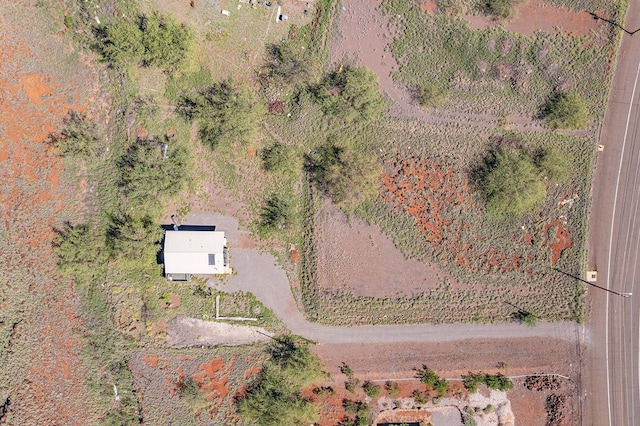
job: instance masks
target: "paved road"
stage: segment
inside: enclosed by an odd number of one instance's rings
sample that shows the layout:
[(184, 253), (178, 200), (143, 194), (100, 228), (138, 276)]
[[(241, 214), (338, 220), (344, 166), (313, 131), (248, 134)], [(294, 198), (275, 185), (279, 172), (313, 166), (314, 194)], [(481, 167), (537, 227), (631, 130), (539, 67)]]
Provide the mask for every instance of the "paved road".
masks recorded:
[[(599, 156), (593, 195), (593, 210), (590, 220), (589, 267), (598, 269), (598, 285), (619, 293), (634, 292), (634, 297), (624, 298), (613, 293), (591, 288), (590, 295), (592, 302), (591, 331), (594, 344), (589, 353), (584, 381), (587, 386), (585, 424), (596, 425), (640, 425), (639, 360), (639, 322), (640, 286), (639, 282), (640, 240), (640, 111), (638, 104), (640, 97), (640, 32), (634, 36), (624, 35), (608, 108), (601, 135), (601, 142), (606, 148)], [(632, 0), (624, 27), (633, 30), (640, 28), (640, 3)]]

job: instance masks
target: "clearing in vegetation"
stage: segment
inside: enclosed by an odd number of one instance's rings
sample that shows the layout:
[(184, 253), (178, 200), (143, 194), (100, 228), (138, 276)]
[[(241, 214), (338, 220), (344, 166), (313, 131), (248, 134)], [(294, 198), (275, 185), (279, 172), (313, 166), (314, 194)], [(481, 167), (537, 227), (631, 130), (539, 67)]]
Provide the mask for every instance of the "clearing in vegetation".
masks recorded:
[[(407, 257), (444, 266), (446, 273), (433, 274), (427, 282), (407, 283), (408, 294), (374, 298), (385, 286), (384, 279), (370, 274), (364, 293), (359, 286), (363, 279), (350, 273), (349, 268), (337, 269), (310, 249), (303, 250), (304, 272), (302, 290), (308, 315), (320, 321), (335, 324), (394, 322), (502, 321), (519, 313), (511, 304), (544, 320), (574, 319), (581, 321), (583, 286), (558, 275), (550, 266), (579, 273), (582, 268), (586, 213), (596, 137), (595, 129), (605, 102), (607, 84), (602, 84), (602, 75), (608, 75), (618, 35), (603, 25), (590, 34), (575, 36), (576, 31), (538, 32), (533, 39), (498, 28), (473, 30), (455, 10), (442, 7), (428, 14), (409, 1), (384, 1), (381, 9), (390, 14), (396, 37), (388, 46), (401, 67), (393, 78), (424, 95), (447, 93), (448, 101), (429, 113), (432, 117), (456, 118), (458, 123), (429, 126), (412, 119), (380, 120), (359, 130), (353, 139), (363, 142), (384, 164), (380, 195), (356, 207), (355, 213), (384, 230)], [(485, 173), (498, 152), (522, 152), (533, 191), (518, 202), (505, 191), (516, 178), (513, 171)], [(561, 119), (571, 117), (560, 125), (554, 115), (547, 115), (547, 129), (538, 125), (507, 131), (499, 118), (523, 114), (531, 124), (550, 112), (551, 100), (573, 95), (585, 108), (560, 108)], [(334, 241), (327, 217), (322, 230), (317, 230), (317, 251), (323, 252), (325, 242)], [(625, 12), (615, 4), (597, 4), (614, 17)], [(588, 129), (580, 132), (551, 132), (556, 127)], [(313, 269), (333, 271), (339, 279), (324, 273), (312, 274)], [(342, 229), (340, 237), (348, 248), (350, 236)], [(309, 209), (317, 209), (323, 203), (312, 200)], [(474, 125), (464, 126), (466, 117), (473, 117)], [(340, 32), (356, 32), (340, 25)], [(358, 15), (358, 8), (344, 13)], [(306, 234), (314, 229), (310, 220)]]

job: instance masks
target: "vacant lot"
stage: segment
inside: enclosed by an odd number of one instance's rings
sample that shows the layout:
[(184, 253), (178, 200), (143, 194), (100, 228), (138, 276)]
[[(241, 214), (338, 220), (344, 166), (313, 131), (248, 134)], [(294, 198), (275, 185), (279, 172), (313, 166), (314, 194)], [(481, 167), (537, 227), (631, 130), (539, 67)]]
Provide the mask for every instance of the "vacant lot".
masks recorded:
[(54, 237), (53, 227), (59, 227), (62, 221), (78, 214), (74, 209), (83, 194), (63, 171), (62, 158), (44, 141), (50, 133), (59, 130), (65, 115), (72, 109), (91, 112), (100, 107), (101, 101), (97, 93), (99, 76), (95, 69), (82, 62), (85, 58), (70, 45), (59, 8), (13, 2), (4, 5), (0, 11), (0, 45), (0, 97), (3, 101), (0, 116), (0, 179), (3, 183), (0, 192), (0, 254), (2, 287), (0, 291), (0, 360), (1, 364), (0, 421), (9, 424), (82, 424), (94, 420), (95, 402), (87, 392), (86, 385), (90, 372), (82, 358), (84, 325), (78, 315), (77, 296), (70, 282), (60, 277), (51, 245)]
[(137, 388), (141, 395), (141, 408), (146, 424), (193, 424), (208, 425), (235, 424), (239, 422), (235, 409), (234, 398), (244, 394), (247, 385), (260, 371), (260, 366), (264, 358), (263, 346), (256, 345), (230, 349), (226, 348), (201, 350), (193, 349), (176, 351), (162, 348), (133, 352), (128, 360)]
[[(454, 9), (419, 7), (407, 1), (383, 2), (379, 8), (354, 0), (341, 12), (336, 38), (331, 48), (333, 61), (349, 56), (379, 72), (380, 88), (391, 97), (391, 111), (399, 118), (368, 127), (352, 137), (368, 142), (385, 164), (379, 198), (361, 207), (356, 213), (391, 237), (395, 247), (376, 242), (375, 227), (368, 235), (358, 220), (347, 221), (338, 210), (322, 206), (315, 226), (318, 292), (306, 304), (307, 310), (323, 323), (367, 323), (383, 317), (391, 322), (505, 321), (514, 311), (514, 306), (550, 320), (582, 318), (582, 285), (548, 267), (580, 275), (585, 225), (597, 124), (604, 103), (606, 86), (599, 83), (610, 68), (615, 37), (610, 28), (584, 19), (588, 12), (545, 4), (545, 13), (555, 9), (564, 26), (544, 27), (531, 38), (529, 26), (515, 32), (519, 11), (540, 8), (542, 3), (521, 2), (510, 21), (494, 21), (490, 28), (467, 24), (488, 18), (469, 5), (464, 15)], [(488, 217), (473, 176), (490, 149), (512, 144), (531, 150), (559, 147), (570, 155), (572, 167), (571, 177), (557, 185), (548, 185), (543, 209), (514, 220)], [(550, 132), (538, 118), (545, 101), (554, 92), (570, 89), (583, 93), (590, 100), (591, 128), (572, 132)], [(442, 88), (449, 95), (440, 108), (422, 109), (412, 98), (412, 89), (426, 85)], [(359, 266), (374, 259), (387, 259), (385, 266), (367, 267)], [(413, 260), (422, 261), (424, 273), (416, 275)], [(365, 247), (367, 238), (372, 249), (353, 252), (350, 246)], [(617, 12), (610, 3), (602, 13), (613, 16)], [(363, 27), (354, 24), (359, 19), (370, 24)], [(398, 267), (402, 274), (392, 272)]]

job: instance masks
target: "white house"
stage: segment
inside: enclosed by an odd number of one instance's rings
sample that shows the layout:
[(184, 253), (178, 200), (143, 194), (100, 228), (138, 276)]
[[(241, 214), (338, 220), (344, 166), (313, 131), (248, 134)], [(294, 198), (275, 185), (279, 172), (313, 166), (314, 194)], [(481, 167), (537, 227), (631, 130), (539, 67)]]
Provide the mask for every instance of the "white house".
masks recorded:
[(232, 270), (228, 264), (227, 241), (222, 231), (176, 231), (166, 230), (163, 250), (165, 275), (170, 280), (188, 280), (191, 275), (197, 275), (230, 274)]

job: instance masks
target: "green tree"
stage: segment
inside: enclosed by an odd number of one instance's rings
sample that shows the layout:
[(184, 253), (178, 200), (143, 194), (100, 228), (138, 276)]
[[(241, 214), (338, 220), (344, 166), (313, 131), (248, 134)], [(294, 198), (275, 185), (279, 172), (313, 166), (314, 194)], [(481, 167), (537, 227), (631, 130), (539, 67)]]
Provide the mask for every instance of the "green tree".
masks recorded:
[(169, 18), (154, 12), (153, 14), (140, 16), (134, 21), (120, 19), (98, 30), (100, 42), (98, 48), (106, 61), (116, 68), (137, 64), (145, 66), (156, 66), (168, 71), (173, 71), (181, 64), (191, 47), (193, 40), (193, 34), (186, 26), (177, 24)]
[(547, 121), (550, 127), (557, 129), (582, 129), (587, 127), (590, 121), (587, 102), (581, 95), (574, 91), (557, 94), (552, 97), (547, 104), (544, 113), (544, 117)]
[(376, 194), (378, 189), (382, 167), (374, 156), (365, 152), (359, 152), (348, 143), (329, 142), (321, 146), (310, 158), (310, 165), (312, 177), (318, 186), (322, 190), (340, 207), (347, 212), (351, 212), (359, 205)]
[(519, 149), (515, 150), (500, 149), (495, 154), (494, 158), (484, 176), (482, 185), (487, 204), (487, 209), (490, 214), (499, 215), (519, 216), (537, 209), (542, 203), (546, 193), (546, 188), (538, 170), (529, 156), (523, 151)]
[(484, 381), (487, 386), (491, 389), (503, 391), (507, 391), (513, 388), (513, 382), (507, 377), (499, 373), (494, 375), (486, 375)]
[(434, 388), (437, 383), (440, 379), (438, 375), (434, 371), (423, 364), (422, 368), (416, 369), (416, 376), (422, 383), (426, 384), (431, 387)]
[(110, 224), (107, 236), (107, 241), (113, 256), (119, 259), (136, 259), (140, 262), (153, 262), (155, 258), (155, 254), (162, 236), (162, 229), (156, 222), (155, 217), (144, 211), (134, 209), (127, 213), (121, 212), (112, 215), (110, 219)]
[(261, 373), (258, 385), (248, 390), (246, 396), (237, 402), (238, 412), (245, 423), (250, 424), (269, 426), (279, 426), (289, 424), (312, 424), (318, 417), (318, 408), (307, 399), (300, 394), (300, 389), (288, 385), (286, 381), (282, 379), (282, 368), (276, 364), (266, 363)]
[(570, 156), (567, 152), (556, 147), (551, 147), (541, 152), (536, 159), (536, 164), (543, 176), (547, 178), (552, 185), (566, 180), (570, 175), (572, 168), (572, 160)]
[(192, 159), (190, 151), (182, 144), (166, 144), (154, 139), (139, 139), (129, 147), (118, 163), (121, 173), (121, 180), (120, 185), (129, 203), (137, 205), (147, 205), (157, 203), (160, 198), (178, 194), (186, 185), (190, 177)]
[(468, 375), (463, 375), (462, 378), (464, 387), (466, 388), (468, 392), (473, 393), (477, 392), (478, 386), (479, 384), (484, 382), (484, 374), (480, 373), (475, 373), (469, 372)]
[(237, 142), (244, 143), (249, 142), (254, 137), (260, 122), (260, 118), (267, 112), (264, 104), (258, 101), (248, 86), (235, 83), (231, 80), (225, 80), (217, 83), (205, 90), (198, 96), (192, 99), (185, 98), (180, 106), (182, 114), (189, 118), (195, 118), (199, 120), (199, 136), (203, 143), (213, 149), (221, 145), (230, 145)]
[(308, 345), (297, 342), (292, 336), (284, 336), (279, 338), (270, 346), (271, 360), (264, 363), (262, 371), (255, 385), (247, 391), (247, 395), (237, 401), (238, 412), (245, 423), (269, 426), (276, 426), (288, 424), (312, 424), (317, 418), (319, 408), (301, 394), (302, 388), (324, 376), (320, 362), (308, 349)]
[(142, 42), (142, 32), (137, 22), (118, 20), (112, 24), (108, 25), (102, 29), (102, 35), (99, 49), (103, 57), (111, 66), (116, 68), (130, 65), (138, 63), (144, 54), (145, 48)]
[(142, 57), (142, 62), (144, 66), (154, 66), (162, 68), (168, 71), (175, 70), (187, 55), (193, 41), (193, 35), (189, 28), (184, 25), (178, 24), (171, 19), (154, 12), (154, 13), (140, 17), (140, 28), (142, 32), (141, 42), (144, 47), (144, 53)]
[(367, 380), (363, 383), (362, 387), (366, 395), (371, 398), (374, 398), (380, 395), (381, 391), (380, 386), (379, 386), (372, 382), (368, 380)]
[(439, 379), (432, 388), (437, 392), (439, 396), (443, 396), (449, 389), (449, 383), (448, 381), (443, 379)]
[(327, 75), (314, 92), (324, 113), (344, 123), (351, 123), (356, 122), (365, 123), (381, 118), (386, 106), (378, 87), (378, 83), (376, 75), (365, 67), (355, 67), (348, 65), (341, 65), (338, 69)]
[(104, 267), (110, 255), (106, 242), (104, 234), (100, 232), (96, 229), (86, 224), (79, 224), (74, 226), (67, 222), (61, 230), (56, 231), (57, 237), (54, 243), (54, 247), (57, 257), (57, 261), (59, 269), (63, 274), (73, 277), (77, 282), (90, 282), (95, 276), (101, 276), (104, 271)]

